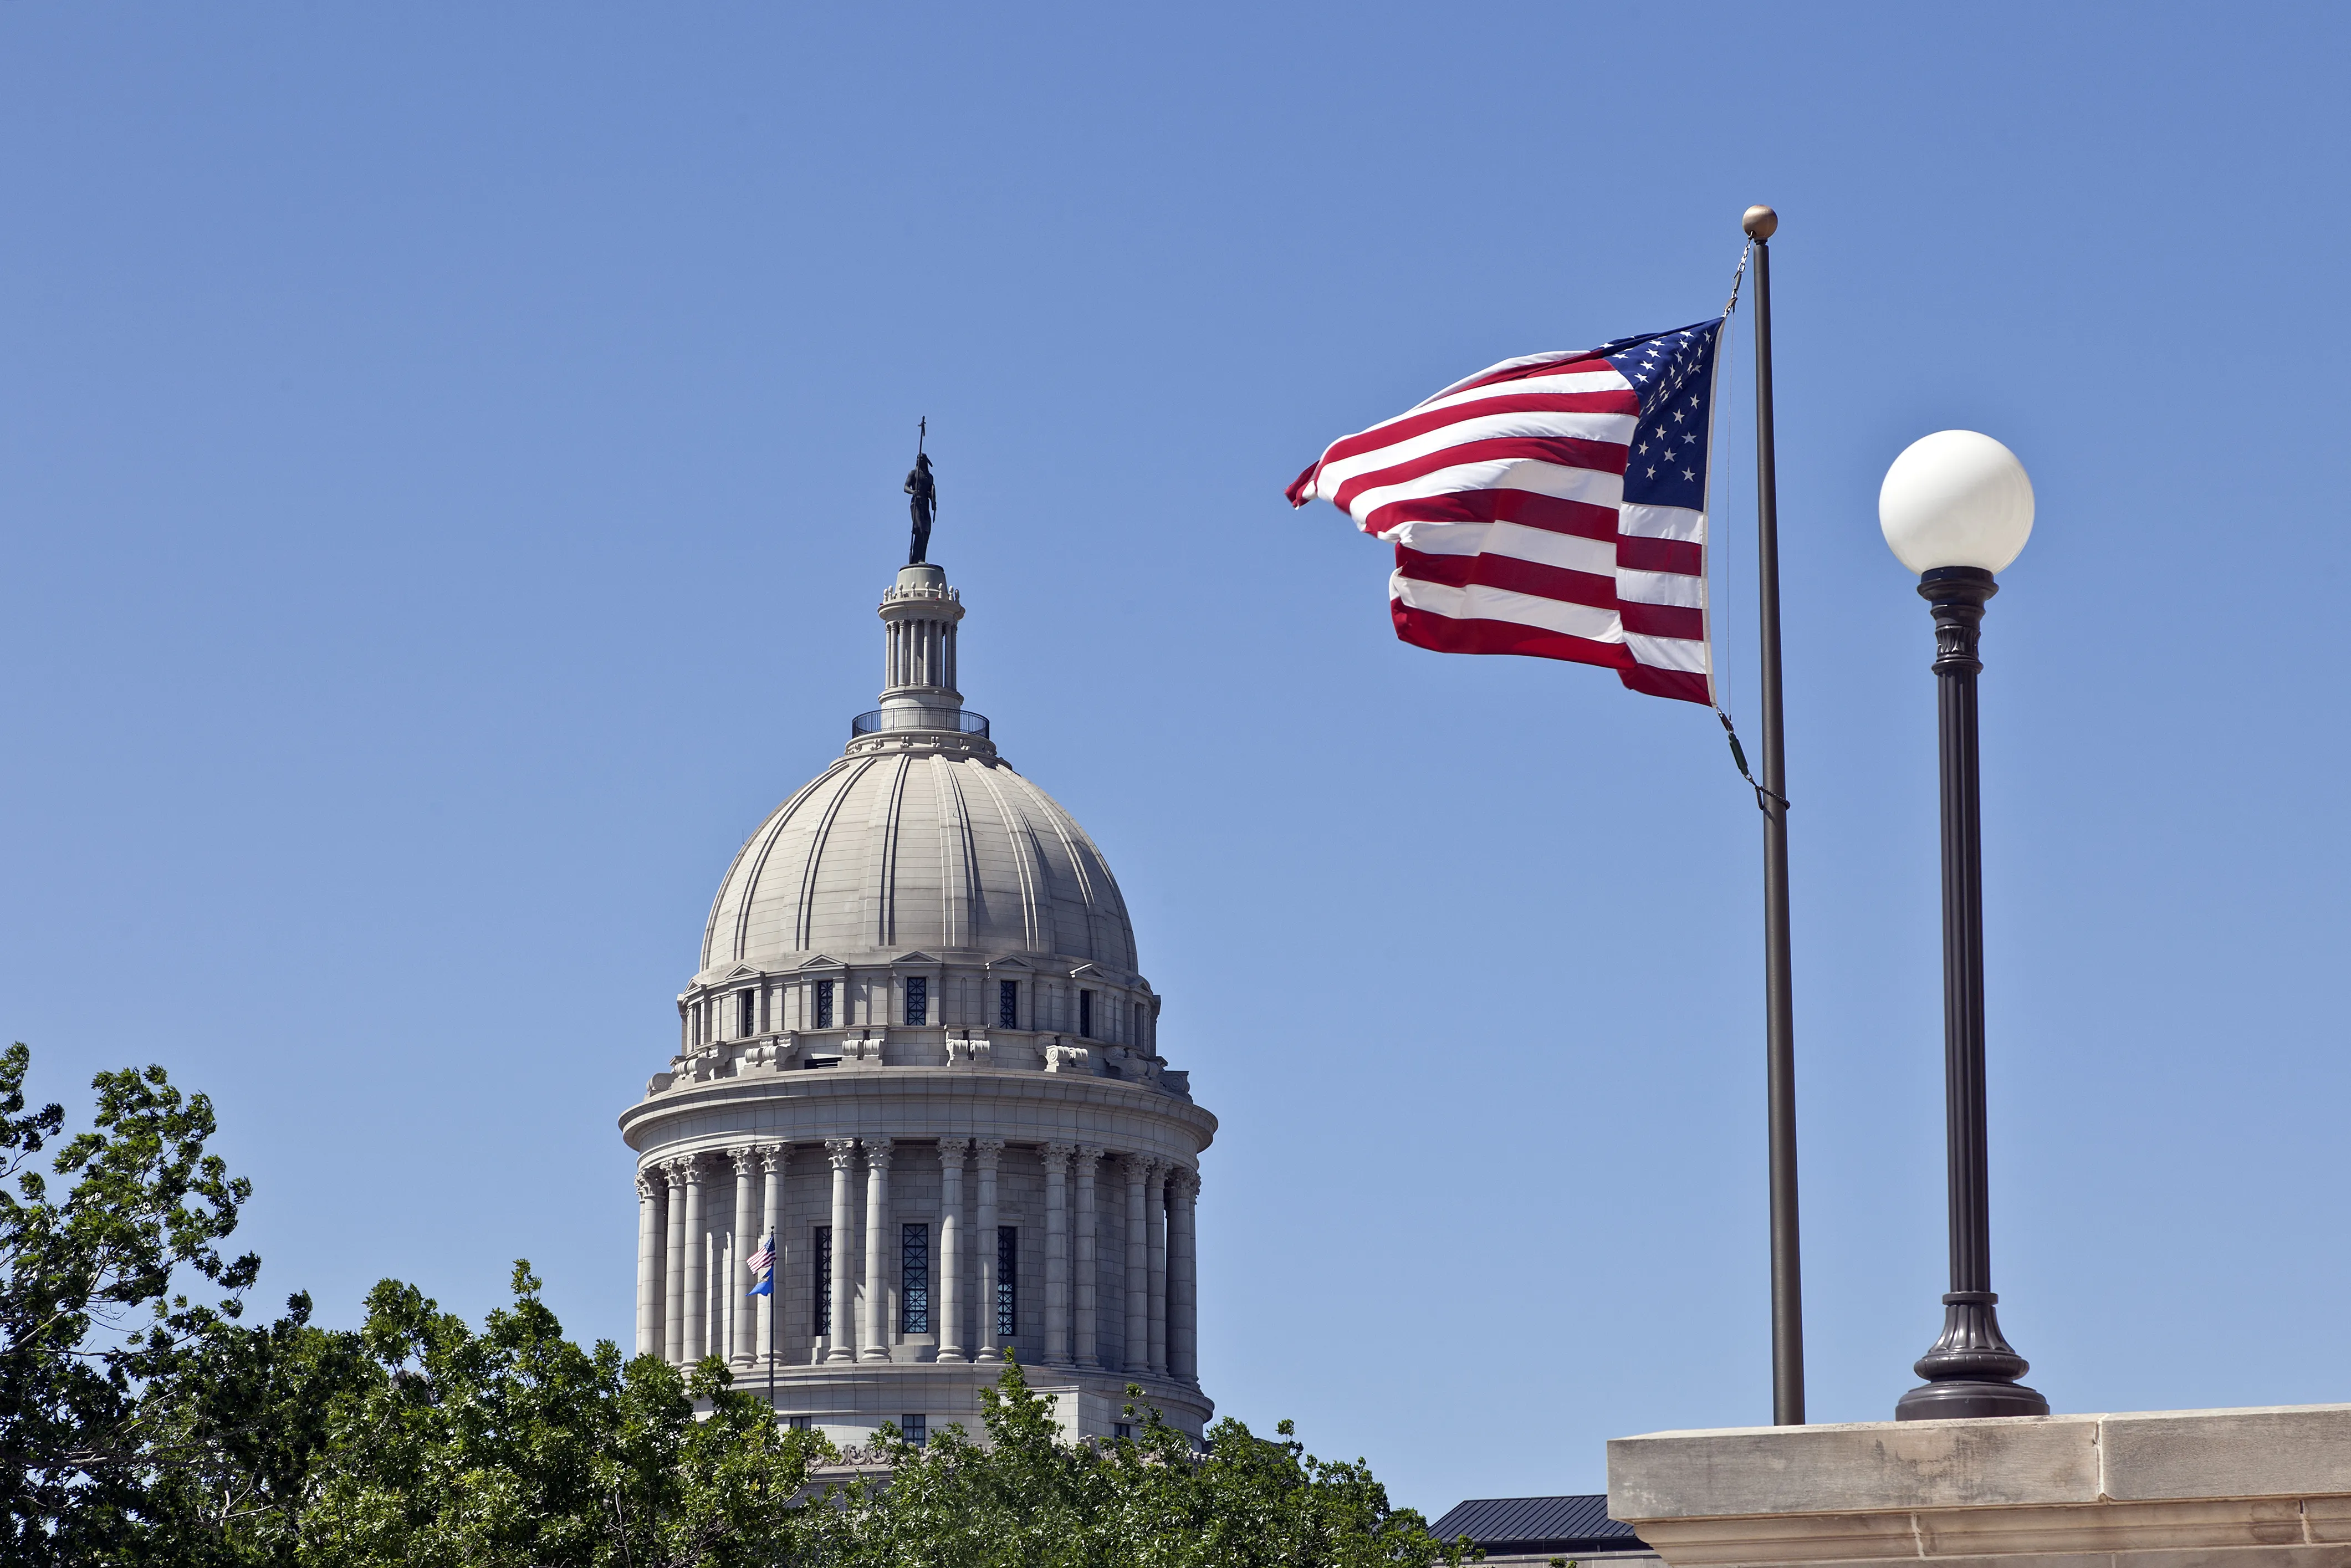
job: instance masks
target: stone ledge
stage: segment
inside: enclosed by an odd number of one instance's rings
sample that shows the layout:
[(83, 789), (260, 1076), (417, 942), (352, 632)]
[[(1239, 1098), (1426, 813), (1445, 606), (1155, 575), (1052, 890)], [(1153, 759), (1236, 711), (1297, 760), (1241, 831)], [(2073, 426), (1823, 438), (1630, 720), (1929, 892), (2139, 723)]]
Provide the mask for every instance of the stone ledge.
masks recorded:
[(1613, 1440), (1608, 1445), (1610, 1513), (1625, 1522), (1656, 1519), (1896, 1511), (1928, 1508), (2095, 1502), (2099, 1495), (2097, 1416), (2051, 1416), (2001, 1420), (1897, 1422), (1671, 1432)]
[(2100, 1419), (2104, 1496), (2118, 1500), (2351, 1493), (2351, 1404), (2107, 1415)]
[(2277, 1568), (2351, 1568), (2351, 1405), (1658, 1433), (1609, 1443), (1610, 1511), (1674, 1565), (1911, 1563), (2032, 1568), (2200, 1568), (2276, 1563)]

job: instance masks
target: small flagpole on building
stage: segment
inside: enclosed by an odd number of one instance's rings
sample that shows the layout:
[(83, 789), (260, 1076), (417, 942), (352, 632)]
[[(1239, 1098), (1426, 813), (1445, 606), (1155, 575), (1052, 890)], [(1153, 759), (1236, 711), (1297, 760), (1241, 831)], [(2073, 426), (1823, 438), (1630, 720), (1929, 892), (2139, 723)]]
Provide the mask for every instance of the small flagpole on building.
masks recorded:
[(768, 1243), (768, 1261), (767, 1281), (769, 1334), (767, 1360), (768, 1395), (770, 1406), (772, 1427), (777, 1411), (775, 1383), (777, 1351), (778, 1319), (781, 1303), (777, 1287), (778, 1277), (776, 1247), (778, 1239), (772, 1232)]
[(1769, 242), (1777, 228), (1776, 212), (1758, 204), (1746, 210), (1741, 225), (1753, 246), (1756, 371), (1761, 784), (1758, 804), (1763, 806), (1767, 1038), (1767, 1103), (1774, 1425), (1793, 1426), (1805, 1423), (1788, 866), (1771, 354)]

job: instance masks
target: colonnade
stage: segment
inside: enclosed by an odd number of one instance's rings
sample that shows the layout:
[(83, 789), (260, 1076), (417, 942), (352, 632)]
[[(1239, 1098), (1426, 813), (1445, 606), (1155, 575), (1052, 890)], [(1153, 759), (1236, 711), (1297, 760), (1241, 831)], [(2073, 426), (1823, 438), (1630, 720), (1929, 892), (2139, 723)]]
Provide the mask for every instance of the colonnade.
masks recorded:
[[(1196, 1170), (1155, 1155), (1056, 1141), (1035, 1147), (1043, 1176), (1042, 1364), (1163, 1377), (1196, 1386)], [(639, 1170), (638, 1351), (688, 1365), (711, 1354), (729, 1354), (737, 1367), (757, 1365), (784, 1294), (752, 1298), (744, 1262), (772, 1234), (778, 1282), (811, 1270), (808, 1239), (792, 1235), (784, 1217), (784, 1179), (795, 1150), (785, 1145), (750, 1145), (648, 1163)], [(830, 1253), (820, 1359), (827, 1364), (900, 1359), (890, 1313), (892, 1270), (906, 1265), (893, 1240), (891, 1173), (901, 1140), (838, 1138), (822, 1144), (830, 1176)], [(935, 1140), (940, 1166), (934, 1359), (941, 1363), (999, 1363), (1005, 1343), (998, 1319), (998, 1180), (1004, 1140), (956, 1138)], [(1100, 1307), (1103, 1273), (1122, 1266), (1124, 1315), (1119, 1360), (1106, 1360)], [(1105, 1183), (1123, 1211), (1123, 1259), (1102, 1257), (1100, 1221)], [(731, 1234), (712, 1230), (707, 1189), (731, 1170), (734, 1186)], [(967, 1271), (978, 1286), (974, 1301), (963, 1296)], [(865, 1235), (862, 1260), (853, 1249), (861, 1222)], [(972, 1191), (967, 1228), (965, 1191), (967, 1168)]]

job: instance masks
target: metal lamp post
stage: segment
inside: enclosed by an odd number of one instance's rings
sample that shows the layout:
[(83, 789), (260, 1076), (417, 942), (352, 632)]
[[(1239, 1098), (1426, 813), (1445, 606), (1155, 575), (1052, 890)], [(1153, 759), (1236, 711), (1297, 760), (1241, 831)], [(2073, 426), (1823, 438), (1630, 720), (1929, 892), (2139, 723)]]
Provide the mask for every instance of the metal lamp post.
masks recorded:
[(1936, 628), (1938, 709), (1950, 1290), (1941, 1335), (1914, 1366), (1926, 1383), (1901, 1396), (1895, 1416), (1901, 1420), (2047, 1415), (2046, 1398), (2017, 1382), (2030, 1365), (2003, 1338), (1998, 1323), (1990, 1268), (1978, 706), (1978, 636), (1987, 601), (1998, 591), (1994, 577), (2021, 553), (2031, 532), (2034, 497), (2022, 466), (2002, 444), (1971, 431), (1943, 431), (1915, 443), (1896, 459), (1880, 491), (1881, 525), (1888, 544), (1907, 567), (1919, 574), (1918, 593), (1928, 601)]

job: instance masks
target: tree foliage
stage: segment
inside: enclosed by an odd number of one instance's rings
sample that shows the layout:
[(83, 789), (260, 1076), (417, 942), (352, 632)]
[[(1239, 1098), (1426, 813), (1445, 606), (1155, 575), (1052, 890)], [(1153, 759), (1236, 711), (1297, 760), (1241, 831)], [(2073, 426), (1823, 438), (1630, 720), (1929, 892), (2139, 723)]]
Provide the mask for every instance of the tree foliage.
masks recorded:
[[(1283, 1422), (1271, 1440), (1227, 1419), (1198, 1448), (1136, 1398), (1134, 1438), (1072, 1440), (1016, 1362), (983, 1396), (983, 1433), (949, 1426), (925, 1447), (883, 1434), (883, 1470), (849, 1469), (820, 1433), (786, 1430), (712, 1358), (686, 1374), (651, 1355), (627, 1361), (610, 1341), (585, 1349), (566, 1338), (527, 1262), (515, 1265), (512, 1301), (475, 1328), (410, 1285), (387, 1280), (371, 1291), (359, 1331), (321, 1330), (302, 1294), (266, 1326), (240, 1321), (258, 1260), (220, 1252), (250, 1188), (204, 1149), (215, 1128), (209, 1102), (176, 1090), (159, 1067), (98, 1075), (92, 1129), (64, 1143), (43, 1175), (33, 1161), (63, 1129), (60, 1107), (25, 1108), (29, 1054), (20, 1044), (0, 1058), (0, 1564), (170, 1564), (205, 1568), (1418, 1568), (1463, 1561), (1464, 1543), (1440, 1545), (1412, 1510), (1393, 1509), (1365, 1466), (1314, 1459)], [(200, 1281), (216, 1294), (200, 1303), (174, 1287)]]
[(853, 1568), (1363, 1568), (1461, 1563), (1465, 1545), (1439, 1543), (1416, 1511), (1394, 1509), (1364, 1464), (1324, 1462), (1307, 1454), (1286, 1420), (1268, 1440), (1231, 1418), (1216, 1423), (1201, 1449), (1129, 1389), (1137, 1432), (1132, 1439), (1073, 1440), (1061, 1433), (1051, 1398), (1029, 1387), (1016, 1362), (983, 1396), (984, 1440), (950, 1427), (921, 1448), (894, 1443), (887, 1482), (854, 1482), (833, 1511), (809, 1521), (810, 1561)]
[[(0, 1288), (0, 1551), (8, 1561), (40, 1562), (49, 1552), (87, 1563), (124, 1539), (158, 1465), (170, 1462), (160, 1405), (143, 1395), (174, 1382), (204, 1340), (234, 1322), (259, 1265), (252, 1254), (227, 1260), (216, 1245), (233, 1232), (251, 1186), (204, 1149), (216, 1126), (207, 1097), (182, 1095), (159, 1066), (97, 1074), (93, 1127), (64, 1143), (44, 1175), (33, 1161), (64, 1124), (60, 1105), (26, 1111), (30, 1051), (19, 1042), (0, 1056), (0, 1240), (7, 1265)], [(224, 1293), (209, 1305), (173, 1291), (174, 1278), (200, 1280)]]
[(353, 1566), (439, 1563), (520, 1568), (541, 1564), (625, 1564), (636, 1568), (775, 1563), (766, 1544), (796, 1509), (821, 1438), (777, 1429), (764, 1404), (729, 1389), (721, 1364), (706, 1360), (690, 1381), (654, 1356), (625, 1363), (611, 1341), (585, 1350), (565, 1339), (526, 1263), (517, 1264), (513, 1306), (490, 1313), (478, 1334), (410, 1286), (387, 1280), (371, 1291), (362, 1335), (373, 1375), (337, 1409), (316, 1500), (303, 1521), (302, 1561)]

